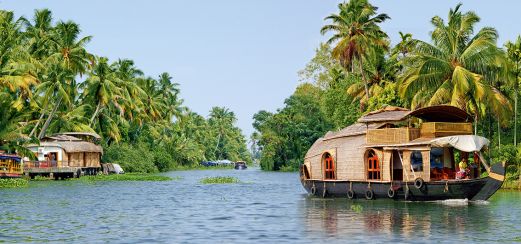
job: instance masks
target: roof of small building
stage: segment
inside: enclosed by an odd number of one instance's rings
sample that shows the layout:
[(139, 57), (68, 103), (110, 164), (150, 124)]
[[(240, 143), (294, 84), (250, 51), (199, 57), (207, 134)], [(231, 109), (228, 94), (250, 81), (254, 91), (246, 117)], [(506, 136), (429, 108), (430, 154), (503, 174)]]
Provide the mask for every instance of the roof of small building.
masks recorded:
[(47, 141), (48, 142), (42, 142), (39, 144), (29, 144), (26, 146), (27, 148), (36, 147), (59, 147), (63, 149), (68, 153), (87, 152), (99, 153), (103, 153), (103, 148), (100, 146), (90, 142), (82, 141), (55, 141), (51, 142)]
[(401, 121), (403, 120), (409, 115), (410, 111), (409, 109), (398, 107), (392, 106), (388, 106), (382, 109), (370, 112), (360, 118), (357, 122), (362, 123), (382, 122)]

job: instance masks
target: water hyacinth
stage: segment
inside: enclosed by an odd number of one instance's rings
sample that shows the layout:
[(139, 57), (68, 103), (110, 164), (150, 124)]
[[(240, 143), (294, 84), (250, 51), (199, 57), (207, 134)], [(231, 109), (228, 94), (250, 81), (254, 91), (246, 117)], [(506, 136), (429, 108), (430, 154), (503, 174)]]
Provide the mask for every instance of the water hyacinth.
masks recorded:
[(27, 187), (28, 185), (28, 180), (19, 178), (15, 179), (0, 179), (0, 188), (16, 188)]
[(219, 176), (217, 177), (208, 177), (201, 179), (200, 183), (201, 182), (203, 184), (225, 184), (240, 183), (239, 179), (232, 177), (226, 176), (228, 177)]

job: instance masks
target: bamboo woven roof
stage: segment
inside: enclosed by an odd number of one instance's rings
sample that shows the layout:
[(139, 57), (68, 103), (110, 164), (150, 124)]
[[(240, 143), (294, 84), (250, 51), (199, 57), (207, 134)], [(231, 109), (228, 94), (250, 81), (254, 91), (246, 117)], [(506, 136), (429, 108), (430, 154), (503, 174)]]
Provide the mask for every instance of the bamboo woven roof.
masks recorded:
[(384, 122), (398, 121), (402, 121), (403, 120), (409, 115), (410, 111), (411, 110), (399, 107), (391, 106), (390, 106), (385, 107), (385, 108), (368, 113), (360, 118), (358, 121), (360, 123)]
[(334, 132), (329, 131), (323, 138), (323, 140), (328, 140), (343, 137), (353, 136), (366, 134), (368, 129), (375, 129), (379, 128), (384, 125), (386, 124), (384, 123), (373, 123), (369, 124), (359, 123), (355, 123), (341, 130)]

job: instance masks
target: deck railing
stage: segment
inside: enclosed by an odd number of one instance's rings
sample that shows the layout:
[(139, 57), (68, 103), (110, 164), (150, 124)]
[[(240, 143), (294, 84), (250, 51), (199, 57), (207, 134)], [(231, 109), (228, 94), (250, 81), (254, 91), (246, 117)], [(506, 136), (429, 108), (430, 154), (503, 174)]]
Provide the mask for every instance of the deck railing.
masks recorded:
[(420, 136), (420, 130), (416, 128), (401, 127), (403, 128), (394, 128), (372, 129), (368, 130), (367, 135), (367, 144), (380, 144), (399, 143), (403, 143), (408, 142), (417, 138)]
[(25, 169), (32, 168), (41, 168), (60, 167), (67, 167), (69, 166), (69, 162), (67, 161), (25, 161), (24, 163), (24, 167)]
[(437, 122), (426, 122), (422, 123), (420, 131), (422, 137), (426, 137), (430, 138), (447, 136), (456, 135), (461, 135), (472, 134), (472, 123), (459, 123)]

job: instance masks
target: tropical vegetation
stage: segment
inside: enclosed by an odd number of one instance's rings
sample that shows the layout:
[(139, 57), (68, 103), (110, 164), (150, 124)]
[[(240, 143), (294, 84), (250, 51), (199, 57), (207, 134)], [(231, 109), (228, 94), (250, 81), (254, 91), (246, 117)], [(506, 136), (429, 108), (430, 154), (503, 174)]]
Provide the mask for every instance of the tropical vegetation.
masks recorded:
[(399, 32), (400, 41), (393, 46), (387, 33), (382, 31), (380, 24), (391, 18), (366, 0), (352, 0), (338, 5), (338, 12), (325, 17), (326, 22), (320, 32), (329, 38), (317, 48), (315, 55), (299, 74), (302, 82), (285, 102), (284, 107), (274, 112), (260, 111), (253, 116), (258, 157), (264, 170), (297, 170), (307, 150), (316, 140), (327, 132), (341, 129), (355, 122), (360, 115), (390, 105), (414, 109), (430, 105), (449, 104), (464, 109), (475, 118), (475, 133), (491, 139), (489, 155), (494, 162), (505, 161), (509, 162), (507, 179), (518, 179), (521, 172), (521, 148), (517, 142), (519, 138), (518, 105), (521, 65), (521, 37), (498, 46), (498, 31), (491, 27), (477, 27), (480, 17), (472, 11), (462, 11), (462, 5), (458, 4), (450, 10), (446, 19), (436, 16), (432, 18), (431, 40), (416, 40), (412, 34)]
[(13, 12), (0, 10), (0, 150), (32, 156), (22, 146), (29, 141), (34, 142), (54, 133), (70, 131), (95, 132), (101, 135), (104, 152), (103, 161), (121, 164), (127, 172), (149, 172), (164, 171), (181, 166), (193, 166), (204, 160), (226, 159), (251, 161), (246, 144), (246, 140), (237, 126), (235, 114), (225, 107), (213, 107), (207, 119), (183, 105), (179, 87), (170, 74), (165, 72), (154, 78), (146, 75), (129, 59), (110, 60), (106, 57), (89, 52), (86, 45), (95, 38), (82, 34), (79, 24), (72, 21), (55, 21), (49, 9), (35, 10), (31, 19), (16, 17)]

